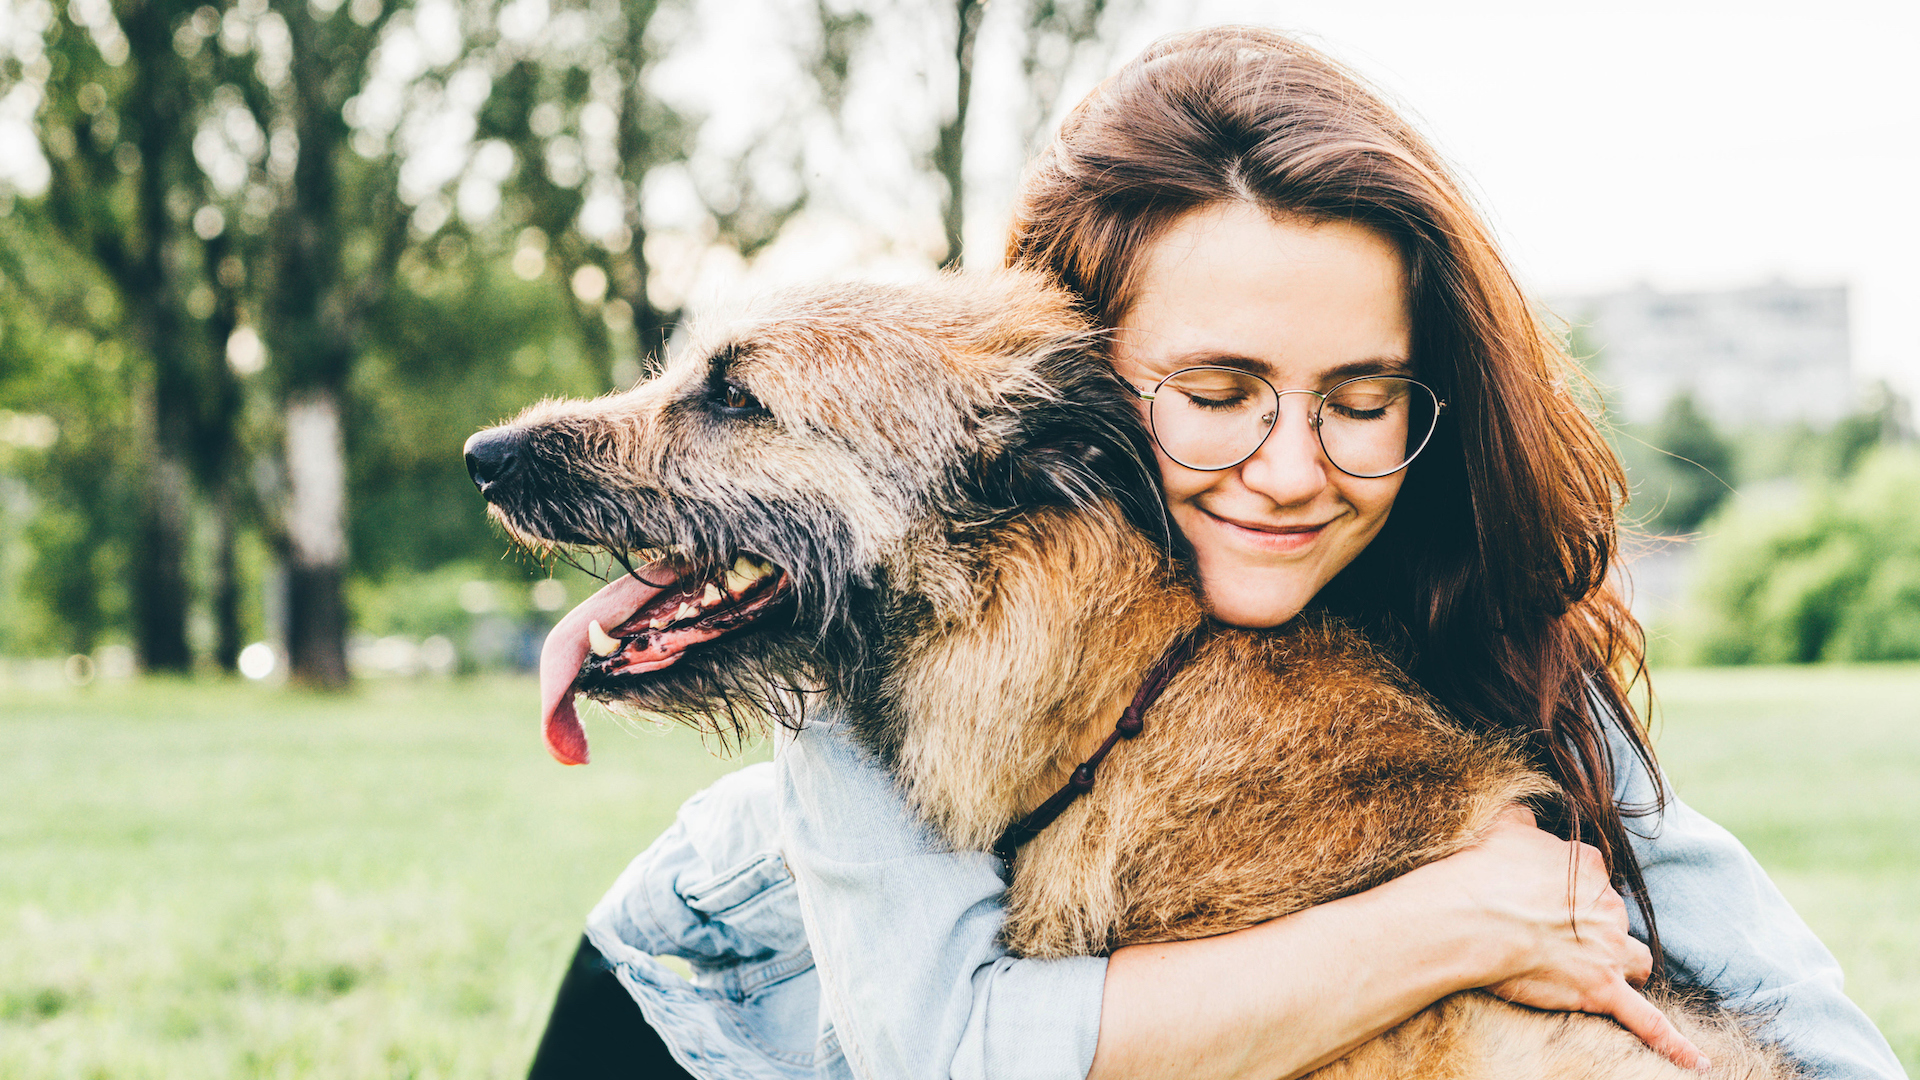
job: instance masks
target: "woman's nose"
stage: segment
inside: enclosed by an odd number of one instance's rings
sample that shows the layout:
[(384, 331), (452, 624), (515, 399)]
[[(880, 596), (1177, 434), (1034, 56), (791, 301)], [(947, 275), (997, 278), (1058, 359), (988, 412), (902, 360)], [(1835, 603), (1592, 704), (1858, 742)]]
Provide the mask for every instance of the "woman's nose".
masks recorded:
[(1288, 395), (1281, 400), (1275, 426), (1257, 452), (1238, 467), (1245, 486), (1283, 506), (1309, 502), (1327, 486), (1329, 466), (1313, 426), (1313, 411), (1309, 401), (1287, 401)]

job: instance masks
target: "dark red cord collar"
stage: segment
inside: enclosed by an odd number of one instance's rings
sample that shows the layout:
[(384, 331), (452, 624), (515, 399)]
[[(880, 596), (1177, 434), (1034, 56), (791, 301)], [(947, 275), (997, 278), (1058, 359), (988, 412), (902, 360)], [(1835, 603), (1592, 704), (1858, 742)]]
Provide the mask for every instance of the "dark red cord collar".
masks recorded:
[(1098, 767), (1120, 740), (1135, 738), (1144, 728), (1144, 715), (1195, 651), (1209, 630), (1205, 623), (1182, 638), (1158, 660), (1117, 722), (1114, 730), (1091, 756), (1075, 768), (1067, 783), (1035, 810), (1007, 828), (991, 848), (996, 855), (1011, 862), (1021, 846), (1035, 838), (1079, 797), (1092, 789)]

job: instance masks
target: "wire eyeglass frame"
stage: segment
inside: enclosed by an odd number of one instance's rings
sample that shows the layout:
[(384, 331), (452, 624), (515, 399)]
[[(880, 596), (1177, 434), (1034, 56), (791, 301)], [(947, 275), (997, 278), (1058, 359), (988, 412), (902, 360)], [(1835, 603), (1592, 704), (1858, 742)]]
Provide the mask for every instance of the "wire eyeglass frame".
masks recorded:
[[(1389, 476), (1408, 467), (1429, 444), (1448, 405), (1431, 387), (1411, 377), (1394, 375), (1364, 375), (1344, 380), (1324, 392), (1303, 388), (1281, 390), (1257, 373), (1240, 368), (1212, 365), (1197, 365), (1176, 370), (1158, 381), (1151, 392), (1132, 387), (1139, 398), (1149, 403), (1148, 421), (1156, 443), (1168, 457), (1185, 468), (1201, 472), (1219, 472), (1237, 467), (1258, 453), (1277, 426), (1280, 399), (1289, 394), (1307, 394), (1317, 399), (1308, 419), (1326, 460), (1346, 475), (1361, 479), (1374, 479)], [(1272, 395), (1273, 409), (1266, 417), (1266, 430), (1245, 454), (1228, 464), (1213, 466), (1196, 466), (1183, 461), (1164, 444), (1154, 423), (1153, 403), (1168, 383), (1181, 376), (1202, 371), (1217, 371), (1255, 380), (1264, 385)], [(1355, 383), (1389, 379), (1410, 385), (1427, 394), (1434, 405), (1428, 429), (1400, 463), (1391, 469), (1374, 473), (1355, 472), (1342, 466), (1326, 446), (1322, 411), (1329, 400), (1343, 388)]]

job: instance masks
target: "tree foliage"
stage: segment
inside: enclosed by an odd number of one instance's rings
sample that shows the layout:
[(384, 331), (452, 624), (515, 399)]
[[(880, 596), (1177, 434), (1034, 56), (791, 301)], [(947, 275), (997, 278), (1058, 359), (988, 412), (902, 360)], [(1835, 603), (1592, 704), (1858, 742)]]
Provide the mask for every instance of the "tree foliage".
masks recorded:
[(1632, 491), (1628, 511), (1643, 528), (1670, 535), (1692, 533), (1721, 505), (1735, 483), (1735, 447), (1697, 406), (1691, 393), (1680, 393), (1668, 404), (1659, 422), (1643, 435), (1622, 427), (1616, 440), (1629, 473)]
[(1866, 452), (1853, 475), (1802, 494), (1764, 493), (1739, 499), (1707, 526), (1708, 537), (1699, 556), (1702, 568), (1696, 624), (1682, 633), (1693, 659), (1709, 663), (1749, 663), (1920, 659), (1920, 446), (1884, 445)]
[(137, 534), (130, 526), (140, 506), (140, 456), (131, 416), (141, 362), (116, 340), (119, 311), (109, 284), (61, 247), (43, 242), (25, 214), (0, 219), (0, 543), (0, 602), (9, 617), (0, 620), (0, 650), (9, 653), (86, 652), (119, 635), (128, 622), (127, 576)]

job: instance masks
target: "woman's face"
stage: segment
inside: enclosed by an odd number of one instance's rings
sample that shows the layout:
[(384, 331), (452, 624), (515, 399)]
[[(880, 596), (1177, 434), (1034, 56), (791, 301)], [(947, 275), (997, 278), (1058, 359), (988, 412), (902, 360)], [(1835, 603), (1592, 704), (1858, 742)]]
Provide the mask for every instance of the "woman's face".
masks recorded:
[[(1144, 253), (1136, 301), (1116, 328), (1115, 365), (1123, 378), (1144, 391), (1181, 367), (1219, 365), (1252, 370), (1280, 389), (1327, 390), (1343, 380), (1366, 374), (1411, 375), (1409, 307), (1404, 262), (1391, 242), (1364, 226), (1274, 218), (1255, 206), (1236, 202), (1205, 207), (1178, 221)], [(1174, 522), (1191, 544), (1209, 607), (1217, 619), (1240, 627), (1273, 627), (1291, 618), (1374, 538), (1387, 518), (1405, 472), (1371, 480), (1348, 476), (1329, 463), (1309, 423), (1316, 397), (1284, 393), (1276, 426), (1258, 451), (1238, 466), (1218, 472), (1189, 470), (1159, 452), (1160, 471)]]

